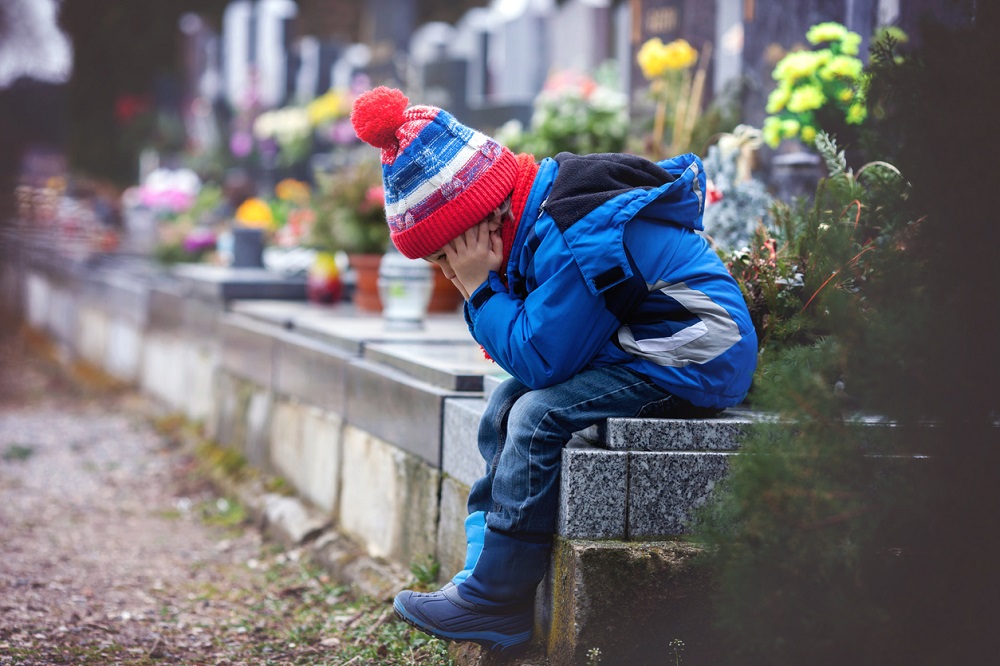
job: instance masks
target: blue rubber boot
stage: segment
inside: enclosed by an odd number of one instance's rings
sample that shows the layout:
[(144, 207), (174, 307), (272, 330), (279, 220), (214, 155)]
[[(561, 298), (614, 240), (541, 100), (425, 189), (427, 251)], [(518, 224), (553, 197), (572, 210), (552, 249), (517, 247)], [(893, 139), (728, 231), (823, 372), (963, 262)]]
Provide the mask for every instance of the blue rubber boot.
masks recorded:
[(533, 629), (535, 591), (547, 568), (551, 547), (550, 538), (532, 539), (487, 529), (482, 552), (470, 576), (462, 582), (433, 593), (418, 593), (407, 590), (396, 595), (393, 606), (398, 617), (425, 633), (447, 640), (476, 642), (491, 651), (510, 652), (530, 642)]
[(484, 511), (477, 511), (470, 514), (465, 521), (465, 529), (467, 540), (467, 552), (463, 569), (454, 576), (449, 583), (445, 583), (445, 588), (460, 584), (470, 576), (482, 552), (486, 528), (486, 515)]

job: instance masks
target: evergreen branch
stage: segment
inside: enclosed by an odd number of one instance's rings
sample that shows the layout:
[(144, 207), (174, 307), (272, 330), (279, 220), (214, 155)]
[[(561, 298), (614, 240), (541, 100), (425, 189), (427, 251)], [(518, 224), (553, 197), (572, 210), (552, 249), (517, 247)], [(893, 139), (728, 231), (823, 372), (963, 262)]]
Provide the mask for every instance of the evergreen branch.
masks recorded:
[(850, 260), (831, 274), (807, 301), (800, 312), (804, 312), (818, 295), (833, 279), (835, 277), (852, 264), (864, 254), (869, 251), (875, 249), (873, 242), (869, 242), (861, 251)]
[(821, 132), (816, 137), (814, 143), (818, 151), (825, 161), (830, 177), (835, 177), (844, 174), (847, 169), (846, 157), (844, 151), (837, 152), (837, 147), (835, 139), (825, 132)]

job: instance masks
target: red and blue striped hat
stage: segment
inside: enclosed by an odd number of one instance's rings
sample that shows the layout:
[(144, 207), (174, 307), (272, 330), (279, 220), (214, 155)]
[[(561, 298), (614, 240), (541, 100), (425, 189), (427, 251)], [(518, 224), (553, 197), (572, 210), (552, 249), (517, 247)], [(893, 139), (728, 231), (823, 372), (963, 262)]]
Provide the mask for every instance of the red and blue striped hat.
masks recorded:
[(354, 103), (350, 119), (359, 138), (381, 150), (381, 155), (386, 215), (392, 241), (402, 254), (410, 258), (425, 257), (439, 250), (451, 240), (479, 222), (500, 205), (513, 189), (517, 170), (514, 154), (491, 138), (460, 123), (447, 111), (431, 106), (414, 106), (407, 108), (409, 100), (401, 91), (382, 86), (362, 94)]

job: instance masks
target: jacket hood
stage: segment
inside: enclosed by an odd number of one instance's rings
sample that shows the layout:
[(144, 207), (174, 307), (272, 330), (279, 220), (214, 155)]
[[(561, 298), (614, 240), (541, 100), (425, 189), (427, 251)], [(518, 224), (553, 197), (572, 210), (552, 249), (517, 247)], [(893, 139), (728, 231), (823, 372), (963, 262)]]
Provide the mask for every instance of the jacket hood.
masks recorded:
[(559, 229), (564, 232), (571, 226), (603, 206), (610, 203), (615, 209), (628, 208), (630, 218), (642, 211), (659, 218), (698, 231), (702, 230), (704, 175), (700, 160), (692, 154), (683, 155), (658, 163), (633, 155), (613, 153), (580, 156), (565, 152), (554, 157), (558, 170), (545, 205)]

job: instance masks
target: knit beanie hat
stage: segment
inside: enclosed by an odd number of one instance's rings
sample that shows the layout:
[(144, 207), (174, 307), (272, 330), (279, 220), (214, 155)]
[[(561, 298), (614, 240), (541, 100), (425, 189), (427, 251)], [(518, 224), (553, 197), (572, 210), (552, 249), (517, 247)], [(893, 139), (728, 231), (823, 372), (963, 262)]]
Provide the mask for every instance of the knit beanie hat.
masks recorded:
[(444, 110), (430, 106), (408, 106), (409, 100), (401, 91), (381, 86), (359, 96), (352, 107), (351, 121), (359, 138), (380, 149), (387, 220), (392, 241), (402, 254), (413, 259), (428, 256), (483, 219), (504, 200), (513, 189), (517, 170), (515, 158), (511, 151), (486, 135), (465, 126)]

